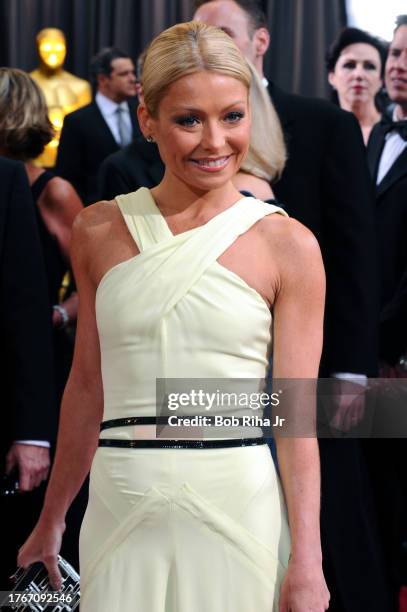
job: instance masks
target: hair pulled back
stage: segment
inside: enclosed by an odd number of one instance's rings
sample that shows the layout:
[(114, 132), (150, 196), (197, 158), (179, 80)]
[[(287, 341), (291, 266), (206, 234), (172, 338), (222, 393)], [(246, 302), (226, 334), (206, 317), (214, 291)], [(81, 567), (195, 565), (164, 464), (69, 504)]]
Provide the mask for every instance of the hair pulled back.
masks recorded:
[(157, 117), (160, 102), (171, 84), (181, 77), (203, 70), (217, 72), (238, 79), (249, 89), (251, 81), (250, 71), (244, 58), (230, 37), (220, 29), (195, 21), (178, 24), (164, 31), (152, 41), (147, 50), (143, 66), (142, 77), (142, 86), (145, 105), (150, 116)]

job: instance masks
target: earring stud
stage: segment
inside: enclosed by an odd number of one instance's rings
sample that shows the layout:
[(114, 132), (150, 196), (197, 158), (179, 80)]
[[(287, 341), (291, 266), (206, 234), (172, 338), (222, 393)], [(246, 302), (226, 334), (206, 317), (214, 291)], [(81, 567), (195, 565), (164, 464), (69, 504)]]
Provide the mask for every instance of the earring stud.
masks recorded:
[(154, 142), (154, 138), (150, 135), (151, 136), (147, 136), (146, 139), (147, 142), (152, 143)]

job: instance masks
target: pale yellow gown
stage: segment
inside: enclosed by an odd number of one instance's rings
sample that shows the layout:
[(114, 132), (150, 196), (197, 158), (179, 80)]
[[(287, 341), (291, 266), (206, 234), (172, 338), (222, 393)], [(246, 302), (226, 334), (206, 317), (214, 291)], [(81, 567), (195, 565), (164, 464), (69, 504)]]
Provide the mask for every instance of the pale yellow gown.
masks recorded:
[[(290, 543), (285, 506), (278, 477), (267, 445), (217, 449), (142, 449), (98, 448), (92, 465), (89, 503), (82, 527), (80, 544), (81, 574), (81, 612), (274, 612), (278, 611), (278, 591), (288, 563)], [(266, 215), (284, 211), (252, 198), (244, 198), (200, 227), (174, 236), (148, 190), (144, 188), (116, 200), (141, 254), (113, 267), (103, 278), (97, 290), (96, 311), (101, 350), (104, 393), (104, 420), (132, 416), (155, 416), (156, 377), (199, 378), (263, 378), (266, 372), (271, 336), (271, 314), (262, 297), (241, 278), (218, 263), (217, 258), (244, 232)], [(132, 426), (105, 430), (100, 437), (128, 439), (135, 438)]]

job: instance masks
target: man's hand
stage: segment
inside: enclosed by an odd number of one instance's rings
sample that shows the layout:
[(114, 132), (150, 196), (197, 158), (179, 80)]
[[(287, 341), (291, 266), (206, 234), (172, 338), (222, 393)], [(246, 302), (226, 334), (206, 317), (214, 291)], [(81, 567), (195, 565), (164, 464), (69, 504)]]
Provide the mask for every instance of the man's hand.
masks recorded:
[(345, 380), (335, 379), (335, 390), (333, 399), (334, 405), (334, 413), (330, 422), (331, 427), (342, 432), (347, 432), (360, 424), (364, 417), (365, 413), (365, 397), (366, 387), (350, 380)]
[(13, 443), (6, 457), (6, 474), (10, 473), (16, 467), (19, 475), (19, 492), (25, 492), (30, 491), (39, 486), (48, 476), (50, 464), (50, 454), (48, 448), (34, 445), (18, 443)]

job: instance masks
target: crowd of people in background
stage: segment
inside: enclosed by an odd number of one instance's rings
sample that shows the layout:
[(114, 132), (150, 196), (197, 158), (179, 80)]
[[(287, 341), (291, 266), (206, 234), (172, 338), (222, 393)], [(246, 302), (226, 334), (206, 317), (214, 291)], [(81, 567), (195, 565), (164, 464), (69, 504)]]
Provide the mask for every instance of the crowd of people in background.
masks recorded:
[[(407, 378), (407, 14), (398, 17), (391, 44), (357, 28), (344, 28), (327, 51), (326, 66), (334, 103), (285, 93), (263, 73), (263, 59), (270, 43), (266, 18), (256, 1), (203, 0), (196, 2), (194, 19), (223, 29), (246, 57), (252, 74), (251, 101), (253, 123), (249, 153), (233, 183), (241, 192), (278, 205), (312, 231), (320, 245), (328, 283), (320, 377), (334, 377), (339, 385), (332, 424), (342, 433), (359, 424), (364, 415), (369, 377)], [(58, 409), (72, 360), (78, 300), (70, 270), (70, 240), (72, 224), (82, 207), (145, 187), (152, 188), (160, 182), (165, 171), (157, 145), (142, 136), (135, 111), (143, 93), (140, 77), (144, 53), (137, 66), (126, 53), (114, 47), (101, 50), (90, 63), (94, 100), (64, 117), (55, 169), (37, 167), (35, 160), (54, 136), (42, 90), (29, 75), (15, 68), (0, 68), (0, 174), (3, 186), (0, 204), (0, 353), (5, 364), (2, 374), (2, 393), (11, 407), (0, 443), (8, 475), (17, 472), (21, 494), (0, 497), (0, 509), (19, 518), (5, 555), (7, 561), (0, 588), (8, 588), (7, 577), (13, 572), (17, 551), (37, 520), (53, 452)], [(407, 481), (405, 468), (406, 440), (320, 438), (321, 476), (321, 526), (324, 573), (331, 596), (329, 611), (338, 612), (398, 612), (401, 587), (407, 584)], [(68, 524), (64, 554), (77, 567), (76, 540), (86, 501), (86, 486)]]

